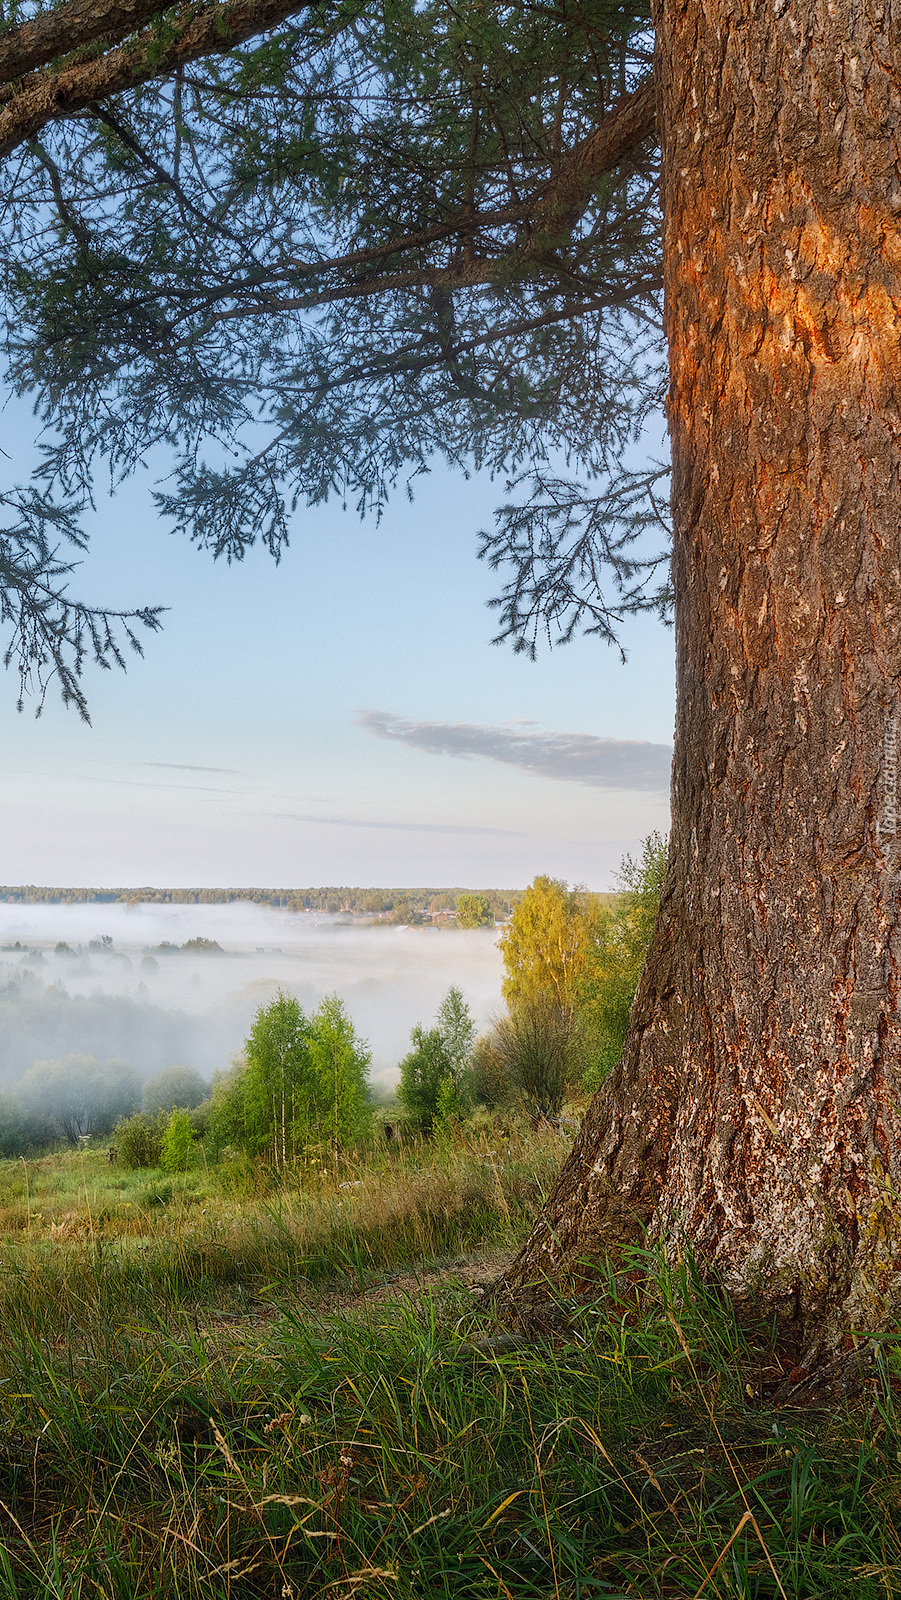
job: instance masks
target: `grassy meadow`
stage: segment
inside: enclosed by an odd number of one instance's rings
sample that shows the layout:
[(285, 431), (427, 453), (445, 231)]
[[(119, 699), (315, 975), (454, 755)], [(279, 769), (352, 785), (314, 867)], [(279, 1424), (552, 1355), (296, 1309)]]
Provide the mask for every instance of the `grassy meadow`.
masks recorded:
[(865, 1394), (831, 1410), (776, 1409), (766, 1400), (775, 1358), (743, 1334), (690, 1270), (650, 1261), (652, 1291), (637, 1295), (648, 1261), (636, 1259), (543, 1336), (498, 1342), (486, 1287), (527, 1229), (566, 1147), (559, 1134), (514, 1128), (506, 1140), (490, 1129), (450, 1132), (431, 1144), (389, 1145), (332, 1165), (312, 1163), (280, 1185), (246, 1162), (194, 1168), (181, 1176), (125, 1171), (92, 1149), (0, 1164), (0, 1596), (130, 1599), (333, 1596), (333, 1600), (534, 1597), (890, 1596), (901, 1592), (901, 1475), (894, 1345), (889, 1341)]

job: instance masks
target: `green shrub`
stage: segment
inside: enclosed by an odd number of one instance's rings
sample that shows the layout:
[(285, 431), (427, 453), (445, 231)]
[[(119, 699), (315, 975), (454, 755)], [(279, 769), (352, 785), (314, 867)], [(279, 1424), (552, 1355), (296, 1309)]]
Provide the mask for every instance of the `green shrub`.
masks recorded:
[(143, 1114), (136, 1114), (118, 1123), (115, 1132), (119, 1163), (134, 1170), (161, 1166), (162, 1159), (163, 1122), (159, 1116), (153, 1117)]
[(190, 1164), (194, 1140), (194, 1131), (190, 1116), (186, 1110), (175, 1108), (170, 1114), (162, 1137), (161, 1164), (167, 1173), (172, 1174), (186, 1171)]
[(516, 1086), (511, 1077), (509, 1064), (499, 1049), (494, 1031), (477, 1039), (473, 1050), (469, 1072), (469, 1081), (472, 1098), (477, 1106), (496, 1108), (509, 1105), (516, 1098)]
[(530, 1114), (551, 1118), (560, 1114), (570, 1076), (574, 1030), (571, 1014), (546, 996), (540, 993), (512, 1008), (509, 1015), (496, 1024), (492, 1040), (503, 1074), (514, 1087)]

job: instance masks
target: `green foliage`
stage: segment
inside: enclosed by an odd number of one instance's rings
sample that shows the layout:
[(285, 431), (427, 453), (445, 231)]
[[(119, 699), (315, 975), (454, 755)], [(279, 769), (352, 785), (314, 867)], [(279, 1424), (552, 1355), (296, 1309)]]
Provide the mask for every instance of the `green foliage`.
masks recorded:
[(325, 998), (311, 1019), (308, 1040), (310, 1083), (305, 1112), (307, 1142), (314, 1140), (335, 1150), (346, 1147), (365, 1134), (372, 1119), (367, 1079), (371, 1058), (369, 1050), (357, 1037), (344, 1005), (336, 995)]
[(182, 1109), (174, 1109), (170, 1114), (163, 1134), (161, 1148), (161, 1163), (166, 1172), (170, 1174), (185, 1172), (190, 1164), (194, 1139), (194, 1131), (189, 1113)]
[(511, 1007), (509, 1014), (496, 1024), (491, 1039), (493, 1050), (499, 1062), (501, 1081), (509, 1082), (531, 1115), (550, 1118), (559, 1116), (572, 1073), (573, 1024), (571, 1014), (558, 1005), (546, 991), (540, 991)]
[(233, 1146), (283, 1169), (290, 1166), (312, 1146), (338, 1151), (366, 1134), (370, 1115), (367, 1075), (371, 1054), (356, 1035), (351, 1020), (338, 996), (326, 997), (310, 1018), (305, 1015), (295, 997), (280, 990), (271, 1004), (259, 1008), (244, 1049), (244, 1057), (228, 1077), (214, 1085), (207, 1121), (211, 1149)]
[(467, 929), (493, 925), (494, 919), (489, 899), (486, 895), (470, 892), (463, 892), (456, 899), (456, 920), (459, 927)]
[(177, 1107), (192, 1109), (204, 1101), (209, 1093), (207, 1083), (194, 1069), (184, 1066), (171, 1066), (144, 1083), (143, 1104), (145, 1112), (152, 1113), (162, 1110), (167, 1112)]
[(295, 997), (279, 990), (273, 1002), (259, 1008), (244, 1047), (246, 1065), (242, 1084), (243, 1114), (243, 1147), (251, 1156), (262, 1156), (280, 1167), (294, 1161), (306, 1135), (312, 1086), (308, 1047), (309, 1023)]
[(586, 1061), (583, 1082), (586, 1088), (594, 1091), (621, 1056), (633, 1002), (656, 921), (667, 863), (668, 842), (658, 831), (645, 838), (638, 861), (626, 855), (618, 872), (621, 892), (613, 909), (606, 914), (577, 981), (576, 1002)]
[(416, 1024), (411, 1031), (412, 1048), (400, 1065), (401, 1076), (398, 1091), (398, 1098), (411, 1121), (423, 1133), (430, 1132), (439, 1113), (439, 1095), (443, 1084), (450, 1081), (449, 1065), (438, 1028), (427, 1030)]
[(463, 1093), (466, 1073), (470, 1062), (475, 1035), (475, 1023), (461, 990), (456, 986), (451, 986), (439, 1007), (436, 1017), (436, 1026), (448, 1066), (448, 1071), (458, 1096)]
[(162, 1162), (162, 1152), (164, 1121), (160, 1115), (136, 1114), (120, 1122), (115, 1129), (115, 1138), (119, 1164), (129, 1169), (136, 1170), (160, 1166)]
[(227, 1146), (237, 1150), (245, 1148), (246, 1115), (245, 1110), (246, 1063), (242, 1058), (234, 1062), (228, 1072), (213, 1077), (205, 1137), (211, 1155), (217, 1157)]
[(411, 1032), (412, 1049), (401, 1063), (401, 1078), (397, 1095), (412, 1122), (424, 1133), (431, 1132), (436, 1122), (465, 1111), (470, 1096), (469, 1073), (475, 1035), (475, 1025), (461, 991), (452, 985), (440, 1005), (434, 1026), (428, 1031), (417, 1025)]

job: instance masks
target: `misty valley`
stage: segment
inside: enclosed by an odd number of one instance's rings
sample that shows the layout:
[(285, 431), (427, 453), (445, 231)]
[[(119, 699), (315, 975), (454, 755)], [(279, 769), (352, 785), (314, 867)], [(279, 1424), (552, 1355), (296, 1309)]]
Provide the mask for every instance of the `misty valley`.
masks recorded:
[(8, 1089), (37, 1062), (77, 1055), (125, 1064), (143, 1079), (173, 1065), (189, 1066), (206, 1078), (228, 1069), (258, 1007), (281, 987), (295, 993), (306, 1008), (315, 1005), (327, 993), (339, 992), (372, 1052), (372, 1083), (391, 1088), (412, 1027), (432, 1014), (450, 984), (461, 986), (482, 1026), (499, 1003), (502, 966), (493, 931), (457, 929), (446, 933), (423, 927), (372, 927), (328, 914), (298, 913), (239, 903), (197, 906), (45, 904), (27, 906), (0, 903), (0, 1088)]

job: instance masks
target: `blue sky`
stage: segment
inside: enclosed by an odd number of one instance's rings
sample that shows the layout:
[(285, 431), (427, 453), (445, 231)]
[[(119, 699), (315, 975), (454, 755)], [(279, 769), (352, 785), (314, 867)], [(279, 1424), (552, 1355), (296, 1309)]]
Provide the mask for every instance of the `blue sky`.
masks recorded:
[[(623, 633), (630, 660), (591, 639), (540, 656), (536, 664), (490, 643), (495, 619), (486, 607), (495, 579), (476, 559), (476, 532), (488, 524), (504, 485), (439, 470), (420, 482), (412, 504), (399, 494), (378, 528), (332, 506), (296, 514), (291, 549), (279, 568), (260, 550), (230, 569), (168, 534), (154, 513), (148, 472), (101, 507), (78, 590), (111, 606), (156, 602), (170, 607), (162, 634), (147, 637), (145, 657), (123, 674), (93, 672), (86, 678), (93, 726), (87, 727), (51, 693), (41, 717), (15, 711), (16, 682), (8, 675), (0, 701), (4, 757), (2, 881), (9, 883), (120, 885), (456, 884), (518, 887), (542, 871), (600, 889), (609, 886), (621, 856), (653, 828), (668, 828), (667, 770), (674, 715), (673, 635), (652, 619), (634, 619)], [(27, 413), (9, 406), (3, 416), (3, 447), (21, 467), (34, 429)]]

